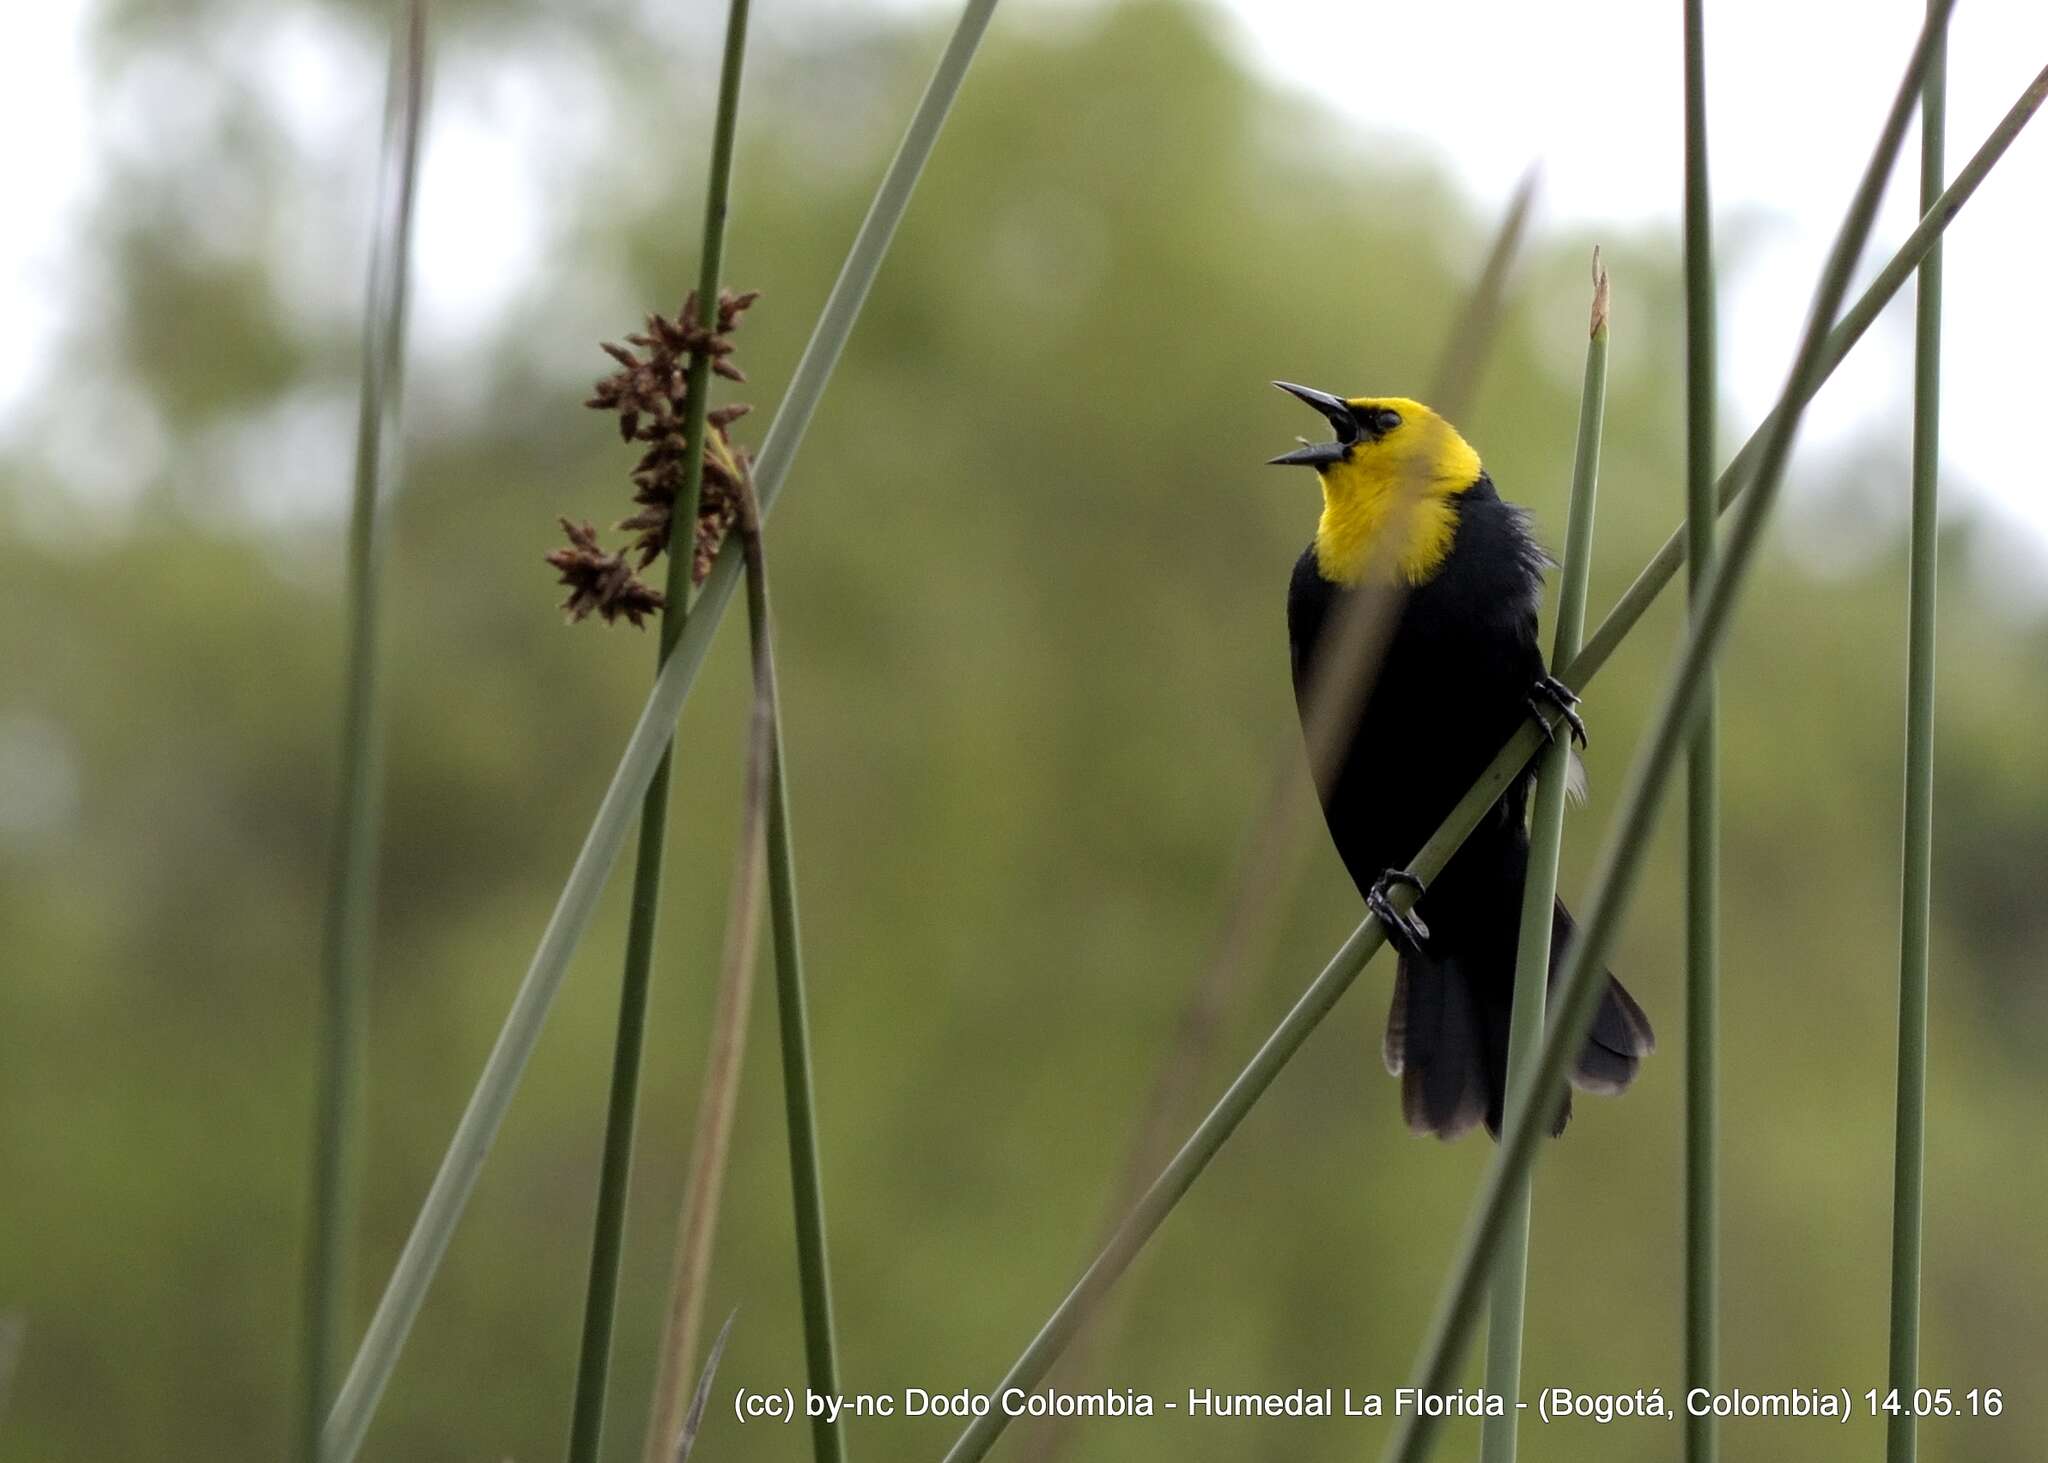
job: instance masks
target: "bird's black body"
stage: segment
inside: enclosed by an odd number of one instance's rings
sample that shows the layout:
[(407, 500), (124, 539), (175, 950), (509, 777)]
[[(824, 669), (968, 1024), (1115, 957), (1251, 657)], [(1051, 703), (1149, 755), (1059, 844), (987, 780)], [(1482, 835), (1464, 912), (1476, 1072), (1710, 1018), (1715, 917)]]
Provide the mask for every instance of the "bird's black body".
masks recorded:
[[(1334, 844), (1362, 893), (1388, 872), (1404, 868), (1529, 713), (1531, 690), (1546, 674), (1537, 639), (1544, 556), (1518, 507), (1502, 501), (1485, 474), (1452, 497), (1457, 518), (1449, 552), (1430, 577), (1409, 589), (1353, 736), (1319, 788)], [(1388, 1066), (1403, 1076), (1403, 1109), (1412, 1128), (1451, 1138), (1482, 1120), (1497, 1134), (1500, 1128), (1521, 898), (1528, 856), (1526, 810), (1534, 773), (1524, 773), (1498, 801), (1415, 906), (1429, 933), (1419, 948), (1403, 952), (1385, 1046)], [(1329, 581), (1312, 544), (1295, 565), (1287, 605), (1295, 691), (1305, 717), (1319, 648), (1351, 591)], [(1641, 1009), (1610, 976), (1609, 994), (1575, 1072), (1577, 1086), (1618, 1092), (1653, 1041)], [(1572, 923), (1559, 902), (1553, 931), (1552, 974)]]
[[(1339, 853), (1361, 888), (1409, 860), (1526, 716), (1530, 687), (1546, 672), (1536, 638), (1544, 557), (1530, 538), (1519, 510), (1501, 501), (1487, 477), (1458, 496), (1458, 522), (1451, 553), (1433, 578), (1408, 593), (1350, 745), (1320, 792)], [(1287, 603), (1296, 701), (1305, 707), (1316, 646), (1346, 592), (1323, 577), (1312, 545), (1296, 563)], [(1459, 882), (1483, 863), (1498, 862), (1498, 850), (1522, 824), (1529, 778), (1516, 782), (1428, 893), (1426, 915), (1454, 912)]]

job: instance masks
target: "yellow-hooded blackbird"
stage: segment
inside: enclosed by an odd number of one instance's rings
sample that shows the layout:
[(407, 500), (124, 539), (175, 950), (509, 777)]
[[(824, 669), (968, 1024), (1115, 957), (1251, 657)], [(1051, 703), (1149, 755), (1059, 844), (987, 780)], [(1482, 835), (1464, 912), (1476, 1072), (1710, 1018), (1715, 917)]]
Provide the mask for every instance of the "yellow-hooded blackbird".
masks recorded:
[[(1519, 914), (1528, 856), (1526, 813), (1534, 770), (1518, 778), (1439, 875), (1405, 917), (1386, 897), (1394, 883), (1414, 883), (1402, 870), (1539, 700), (1557, 706), (1583, 741), (1572, 692), (1548, 676), (1536, 639), (1546, 556), (1532, 536), (1525, 511), (1501, 499), (1474, 449), (1441, 417), (1416, 401), (1397, 397), (1342, 398), (1285, 382), (1275, 383), (1327, 417), (1336, 436), (1272, 460), (1316, 469), (1324, 504), (1314, 539), (1295, 565), (1287, 603), (1294, 686), (1305, 716), (1318, 651), (1346, 599), (1376, 574), (1399, 582), (1401, 608), (1353, 735), (1319, 780), (1326, 821), (1339, 854), (1401, 955), (1383, 1049), (1388, 1068), (1401, 1077), (1404, 1116), (1412, 1129), (1451, 1139), (1483, 1120), (1497, 1137), (1502, 1117)], [(1601, 1009), (1573, 1072), (1574, 1086), (1607, 1094), (1627, 1088), (1655, 1038), (1636, 1001), (1610, 974)], [(1550, 975), (1554, 980), (1574, 925), (1560, 900), (1555, 907)]]

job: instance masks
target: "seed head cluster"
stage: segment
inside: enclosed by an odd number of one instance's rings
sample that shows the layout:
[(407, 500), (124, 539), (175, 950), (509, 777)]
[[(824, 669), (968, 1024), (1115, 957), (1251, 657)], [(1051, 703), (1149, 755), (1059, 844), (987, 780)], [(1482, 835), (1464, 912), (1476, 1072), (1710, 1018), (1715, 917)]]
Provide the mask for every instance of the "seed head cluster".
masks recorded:
[[(707, 358), (711, 373), (739, 383), (748, 379), (732, 359), (733, 332), (760, 292), (721, 291), (713, 318), (700, 322), (698, 296), (692, 292), (675, 318), (648, 315), (644, 331), (602, 346), (620, 368), (597, 383), (587, 407), (617, 414), (622, 440), (643, 445), (643, 453), (630, 476), (636, 510), (616, 527), (635, 536), (624, 551), (605, 551), (592, 524), (560, 520), (569, 545), (545, 555), (569, 593), (561, 607), (573, 623), (595, 613), (609, 624), (622, 617), (637, 628), (665, 605), (665, 596), (639, 575), (670, 549), (676, 500), (683, 490), (687, 452), (685, 428), (691, 366)], [(691, 583), (701, 585), (738, 513), (740, 490), (751, 470), (751, 454), (731, 440), (728, 428), (751, 409), (738, 402), (707, 411), (700, 498), (692, 538)]]

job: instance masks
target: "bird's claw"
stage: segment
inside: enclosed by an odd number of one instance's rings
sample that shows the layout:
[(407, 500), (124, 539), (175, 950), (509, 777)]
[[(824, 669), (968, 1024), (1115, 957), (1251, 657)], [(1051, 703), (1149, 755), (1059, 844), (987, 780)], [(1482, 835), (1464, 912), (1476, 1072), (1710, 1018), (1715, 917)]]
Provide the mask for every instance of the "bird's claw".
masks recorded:
[(1390, 890), (1398, 885), (1413, 889), (1419, 899), (1424, 891), (1423, 881), (1406, 871), (1390, 869), (1382, 873), (1366, 894), (1368, 910), (1380, 920), (1390, 939), (1403, 953), (1418, 954), (1429, 937), (1429, 928), (1419, 915), (1412, 911), (1404, 912), (1392, 902)]
[(1555, 730), (1544, 709), (1546, 704), (1560, 713), (1563, 721), (1570, 726), (1572, 739), (1582, 748), (1588, 744), (1585, 723), (1575, 710), (1579, 697), (1567, 685), (1546, 673), (1536, 680), (1527, 699), (1531, 715), (1548, 740), (1555, 740)]

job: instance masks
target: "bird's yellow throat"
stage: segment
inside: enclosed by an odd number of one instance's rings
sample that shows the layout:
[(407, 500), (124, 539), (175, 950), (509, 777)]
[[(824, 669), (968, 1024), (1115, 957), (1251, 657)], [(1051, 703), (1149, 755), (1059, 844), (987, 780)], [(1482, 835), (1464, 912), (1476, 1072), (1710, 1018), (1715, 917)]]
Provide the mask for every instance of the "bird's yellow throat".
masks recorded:
[(1325, 500), (1314, 543), (1317, 566), (1325, 580), (1347, 587), (1397, 576), (1412, 588), (1433, 578), (1451, 550), (1457, 524), (1457, 496), (1473, 485), (1481, 474), (1480, 457), (1455, 429), (1428, 408), (1407, 398), (1351, 398), (1354, 408), (1388, 408), (1400, 415), (1400, 425), (1379, 438), (1358, 441), (1346, 458), (1318, 470)]

